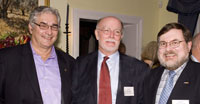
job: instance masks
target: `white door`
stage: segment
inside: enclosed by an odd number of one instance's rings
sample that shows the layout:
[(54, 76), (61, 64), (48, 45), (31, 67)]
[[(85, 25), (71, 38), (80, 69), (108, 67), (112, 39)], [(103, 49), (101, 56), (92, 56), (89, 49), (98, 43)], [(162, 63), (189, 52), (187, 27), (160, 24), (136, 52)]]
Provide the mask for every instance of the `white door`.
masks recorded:
[(72, 56), (76, 58), (78, 55), (79, 57), (79, 23), (81, 18), (84, 19), (88, 19), (97, 20), (103, 17), (108, 16), (114, 16), (118, 18), (124, 23), (125, 31), (125, 35), (123, 39), (124, 44), (125, 42), (127, 53), (128, 55), (133, 56), (139, 59), (140, 58), (142, 42), (142, 19), (139, 17), (132, 16), (128, 16), (116, 14), (99, 12), (95, 11), (82, 10), (78, 9), (73, 9), (73, 13), (72, 18), (73, 21), (72, 26), (72, 34), (70, 38), (70, 42), (69, 47), (71, 50)]
[(138, 38), (137, 33), (138, 35), (138, 29), (137, 24), (125, 24), (124, 27), (124, 36), (122, 40), (126, 47), (126, 53), (127, 55), (135, 57), (139, 59), (140, 57), (141, 50), (140, 46), (141, 42)]

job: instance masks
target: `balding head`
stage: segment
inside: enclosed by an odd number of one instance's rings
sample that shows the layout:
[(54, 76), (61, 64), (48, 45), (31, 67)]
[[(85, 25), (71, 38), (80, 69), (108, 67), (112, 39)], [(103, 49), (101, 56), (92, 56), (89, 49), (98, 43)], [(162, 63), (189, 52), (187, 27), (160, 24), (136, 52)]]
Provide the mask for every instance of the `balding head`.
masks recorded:
[(200, 33), (199, 33), (195, 35), (192, 41), (192, 54), (200, 63)]
[(199, 33), (195, 35), (192, 41), (192, 45), (193, 43), (192, 48), (196, 48), (196, 47), (200, 46), (200, 33)]
[(103, 22), (108, 20), (112, 19), (116, 20), (120, 23), (122, 31), (124, 29), (122, 21), (118, 18), (113, 16), (108, 16), (106, 17), (100, 18), (97, 22), (96, 29), (98, 29)]

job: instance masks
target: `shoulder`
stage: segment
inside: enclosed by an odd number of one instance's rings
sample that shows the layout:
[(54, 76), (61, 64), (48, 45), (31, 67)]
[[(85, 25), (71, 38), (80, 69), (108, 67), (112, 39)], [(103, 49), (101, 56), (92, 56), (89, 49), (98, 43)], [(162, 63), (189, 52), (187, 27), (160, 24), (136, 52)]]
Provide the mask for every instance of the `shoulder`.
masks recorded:
[(25, 45), (19, 45), (12, 47), (11, 47), (0, 49), (0, 56), (7, 57), (7, 58), (11, 57), (12, 58), (17, 57), (21, 55), (23, 50), (24, 50), (24, 47), (27, 47), (28, 44), (23, 44)]
[[(22, 54), (25, 52), (30, 52), (30, 51), (23, 47), (27, 47), (24, 45), (20, 45), (16, 46), (7, 48), (0, 49), (0, 67), (1, 67), (0, 69), (4, 69), (2, 70), (6, 69), (4, 70), (7, 71), (9, 70), (10, 72), (10, 68), (12, 70), (16, 70), (21, 69), (20, 66), (22, 65), (22, 60), (25, 59), (22, 57), (26, 57), (27, 59), (27, 54)], [(23, 63), (23, 64), (27, 64), (25, 63)]]
[(124, 54), (120, 54), (120, 61), (123, 61), (125, 63), (136, 66), (141, 66), (148, 67), (148, 65), (144, 63), (144, 62), (134, 57), (129, 56)]
[(72, 56), (58, 48), (55, 47), (55, 50), (58, 58), (63, 59), (67, 61), (72, 62), (73, 62), (74, 64), (75, 60)]
[(147, 75), (148, 77), (157, 76), (161, 76), (165, 69), (163, 66), (160, 66), (154, 69), (150, 69), (149, 73)]
[(79, 70), (81, 69), (81, 70), (85, 69), (83, 70), (90, 70), (86, 68), (90, 67), (94, 67), (95, 68), (97, 64), (98, 56), (98, 52), (94, 52), (92, 53), (87, 54), (89, 55), (81, 56), (77, 57), (75, 63), (75, 68)]
[(191, 72), (195, 74), (200, 74), (200, 63), (195, 62), (190, 59), (187, 64), (185, 68), (186, 69), (187, 69)]
[(135, 73), (139, 75), (144, 74), (145, 74), (149, 73), (150, 69), (149, 69), (148, 65), (138, 59), (134, 57), (129, 56), (122, 54), (120, 54), (120, 66), (125, 69), (122, 70), (130, 70), (130, 71)]
[(98, 55), (98, 52), (96, 51), (94, 52), (87, 54), (89, 55), (81, 56), (77, 57), (76, 61), (81, 62), (86, 61), (90, 61), (94, 59), (97, 59)]

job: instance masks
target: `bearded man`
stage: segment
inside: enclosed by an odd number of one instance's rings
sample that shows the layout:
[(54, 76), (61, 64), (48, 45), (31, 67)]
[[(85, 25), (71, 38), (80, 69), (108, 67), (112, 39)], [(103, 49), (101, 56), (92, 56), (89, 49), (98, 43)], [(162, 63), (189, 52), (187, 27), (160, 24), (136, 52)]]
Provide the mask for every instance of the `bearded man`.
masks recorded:
[(144, 88), (145, 89), (144, 94), (145, 104), (200, 104), (200, 64), (198, 64), (194, 62), (189, 59), (189, 55), (192, 44), (192, 37), (190, 32), (186, 27), (181, 24), (177, 23), (169, 23), (164, 26), (160, 31), (157, 36), (158, 46), (158, 53), (157, 53), (159, 61), (160, 61), (161, 67), (154, 69), (156, 70), (151, 70), (150, 72), (145, 79)]

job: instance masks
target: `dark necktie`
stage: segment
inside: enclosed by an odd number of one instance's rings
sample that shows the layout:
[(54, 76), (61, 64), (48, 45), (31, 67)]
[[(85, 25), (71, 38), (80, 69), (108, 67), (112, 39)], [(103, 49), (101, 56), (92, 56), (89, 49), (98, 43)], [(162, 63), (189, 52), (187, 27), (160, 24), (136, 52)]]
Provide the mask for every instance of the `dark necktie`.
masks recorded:
[(110, 80), (110, 76), (107, 64), (106, 65), (106, 60), (110, 57), (105, 56), (101, 66), (100, 76), (99, 87), (99, 103), (97, 104), (112, 104), (112, 100), (111, 89)]

